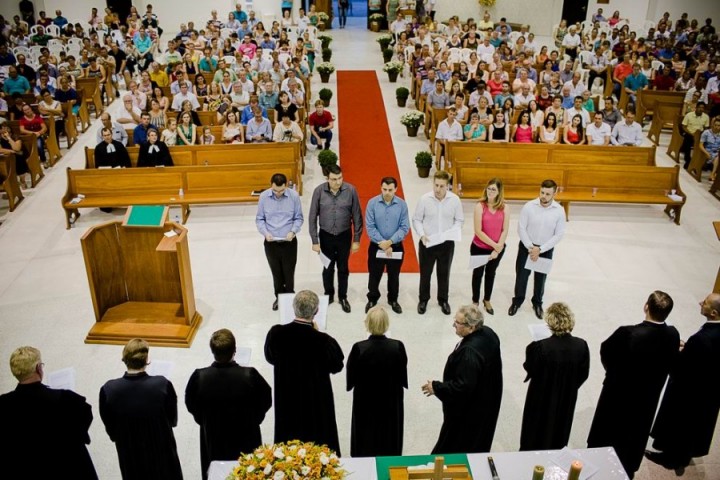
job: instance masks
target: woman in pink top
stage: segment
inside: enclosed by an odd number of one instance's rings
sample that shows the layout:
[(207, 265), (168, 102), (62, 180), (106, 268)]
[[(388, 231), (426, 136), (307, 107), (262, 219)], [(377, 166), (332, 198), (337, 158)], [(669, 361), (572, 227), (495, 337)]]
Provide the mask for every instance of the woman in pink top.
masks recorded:
[(535, 131), (532, 127), (530, 119), (530, 113), (527, 109), (520, 113), (518, 123), (514, 125), (511, 137), (515, 143), (534, 143), (535, 139)]
[(472, 300), (475, 305), (479, 305), (479, 294), (483, 276), (487, 270), (483, 303), (486, 312), (492, 315), (494, 311), (490, 301), (494, 284), (495, 274), (505, 250), (505, 244), (509, 226), (509, 210), (504, 200), (504, 192), (502, 180), (498, 178), (489, 179), (482, 197), (476, 205), (474, 212), (474, 230), (475, 234), (472, 242), (470, 251), (471, 257), (478, 256), (490, 258), (482, 260), (488, 262), (474, 269), (472, 279)]

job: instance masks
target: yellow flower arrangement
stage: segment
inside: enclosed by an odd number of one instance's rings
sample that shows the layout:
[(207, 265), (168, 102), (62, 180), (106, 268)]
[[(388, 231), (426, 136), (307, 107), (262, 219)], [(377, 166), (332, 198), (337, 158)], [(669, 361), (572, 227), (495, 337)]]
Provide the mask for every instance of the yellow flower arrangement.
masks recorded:
[(479, 0), (480, 5), (487, 7), (491, 7), (495, 5), (496, 4), (496, 0)]
[(307, 479), (338, 480), (344, 479), (347, 473), (340, 465), (338, 456), (325, 445), (318, 445), (295, 440), (288, 442), (258, 447), (253, 453), (244, 455), (239, 458), (239, 463), (225, 480), (303, 480)]

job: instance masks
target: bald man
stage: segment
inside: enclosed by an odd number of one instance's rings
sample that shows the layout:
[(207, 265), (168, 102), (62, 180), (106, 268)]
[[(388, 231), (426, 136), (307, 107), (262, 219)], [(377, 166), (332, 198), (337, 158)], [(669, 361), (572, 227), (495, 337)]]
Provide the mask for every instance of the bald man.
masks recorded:
[(653, 447), (661, 452), (646, 451), (645, 456), (652, 461), (669, 469), (682, 470), (690, 463), (691, 458), (707, 455), (711, 445), (720, 406), (720, 400), (715, 389), (720, 378), (716, 367), (720, 361), (720, 293), (711, 293), (700, 304), (700, 313), (707, 319), (699, 331), (690, 337), (682, 348), (675, 367), (671, 372), (670, 379), (651, 433), (654, 439)]

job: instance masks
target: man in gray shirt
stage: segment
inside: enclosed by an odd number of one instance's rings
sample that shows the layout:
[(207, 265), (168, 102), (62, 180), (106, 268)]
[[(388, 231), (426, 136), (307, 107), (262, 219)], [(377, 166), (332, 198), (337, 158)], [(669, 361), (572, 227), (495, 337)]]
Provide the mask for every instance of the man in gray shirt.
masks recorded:
[(121, 143), (127, 147), (128, 137), (127, 131), (118, 123), (112, 121), (110, 114), (104, 112), (100, 117), (102, 125), (97, 131), (96, 138), (96, 144), (103, 142), (102, 131), (105, 128), (111, 129), (112, 134), (112, 139)]
[[(359, 250), (363, 226), (363, 219), (357, 191), (354, 186), (343, 182), (342, 170), (336, 165), (331, 165), (328, 169), (328, 181), (317, 186), (313, 193), (308, 219), (313, 251), (324, 254), (330, 261), (329, 265), (323, 269), (323, 277), (324, 293), (329, 296), (329, 302), (333, 303), (335, 291), (334, 280), (335, 265), (337, 264), (338, 274), (338, 298), (343, 311), (350, 313), (351, 307), (347, 299), (348, 281), (349, 274), (348, 263), (350, 252), (355, 253)], [(318, 222), (320, 228), (318, 233)]]
[(427, 103), (426, 103), (430, 116), (432, 113), (432, 108), (445, 108), (450, 106), (450, 100), (448, 95), (444, 88), (444, 84), (443, 80), (439, 79), (435, 81), (435, 90), (429, 93), (427, 97)]

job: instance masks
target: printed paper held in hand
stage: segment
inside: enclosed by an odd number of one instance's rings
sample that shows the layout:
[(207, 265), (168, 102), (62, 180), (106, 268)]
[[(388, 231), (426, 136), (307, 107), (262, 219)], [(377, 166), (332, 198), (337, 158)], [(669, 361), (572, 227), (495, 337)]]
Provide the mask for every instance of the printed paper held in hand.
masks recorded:
[(47, 373), (45, 382), (48, 386), (54, 389), (65, 389), (74, 391), (76, 382), (76, 370), (72, 367), (66, 368)]
[(539, 323), (535, 324), (531, 324), (527, 326), (530, 332), (531, 337), (533, 341), (539, 341), (551, 337), (552, 333), (549, 328), (547, 324), (543, 323)]
[(274, 237), (273, 236), (272, 241), (277, 242), (283, 242), (287, 241), (287, 238), (285, 237)]
[(468, 265), (469, 270), (473, 270), (476, 268), (486, 265), (490, 259), (490, 255), (471, 255), (469, 262), (469, 267)]
[(324, 268), (328, 268), (330, 265), (331, 261), (324, 253), (320, 252), (319, 253), (318, 255), (321, 263)]
[(379, 249), (376, 253), (376, 258), (380, 259), (391, 260), (401, 260), (403, 257), (403, 252), (392, 252), (390, 257), (383, 250)]
[(545, 274), (549, 274), (552, 266), (552, 259), (540, 257), (535, 261), (532, 261), (529, 255), (524, 268), (536, 272)]
[[(294, 293), (290, 293), (286, 294), (278, 294), (278, 310), (280, 317), (280, 324), (286, 325), (294, 321), (295, 317), (293, 306)], [(318, 312), (315, 316), (314, 321), (316, 322), (319, 331), (326, 331), (327, 327), (327, 313), (329, 302), (329, 298), (327, 295), (319, 296), (319, 307)]]
[(170, 379), (172, 373), (175, 367), (175, 362), (162, 360), (152, 360), (151, 358), (150, 364), (147, 369), (147, 374), (154, 376), (163, 376)]
[(443, 243), (447, 241), (453, 241), (458, 242), (462, 240), (462, 235), (460, 227), (453, 227), (448, 230), (441, 232), (428, 236), (428, 242), (426, 247), (432, 247)]

